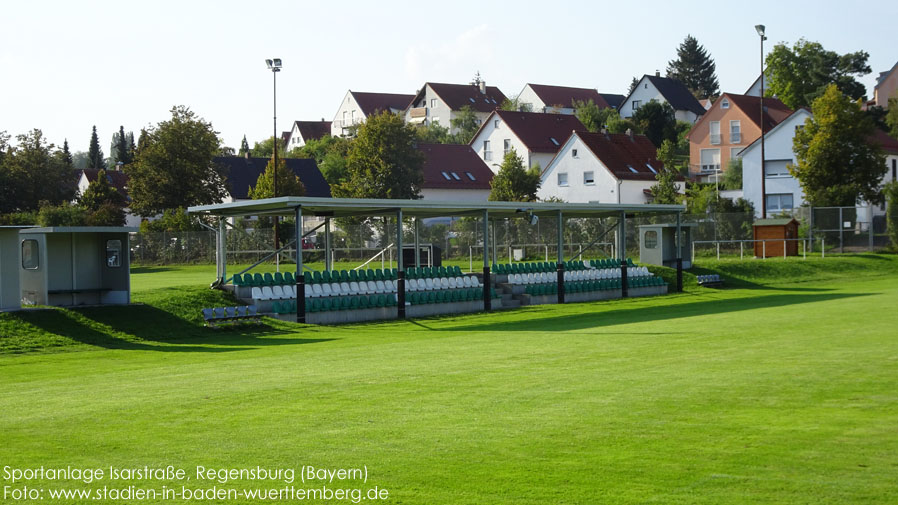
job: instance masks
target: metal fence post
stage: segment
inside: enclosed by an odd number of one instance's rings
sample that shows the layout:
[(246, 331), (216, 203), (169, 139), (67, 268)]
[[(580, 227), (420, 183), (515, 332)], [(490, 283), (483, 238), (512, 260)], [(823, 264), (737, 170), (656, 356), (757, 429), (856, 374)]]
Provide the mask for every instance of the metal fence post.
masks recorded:
[(740, 245), (740, 260), (744, 259), (743, 258), (744, 250), (744, 241), (740, 241), (739, 243)]
[(844, 247), (843, 238), (843, 231), (844, 227), (843, 216), (843, 211), (842, 207), (839, 207), (839, 224), (838, 222), (839, 230), (839, 252), (843, 254), (843, 245)]
[(871, 253), (874, 249), (874, 239), (873, 216), (873, 207), (871, 203), (868, 207), (868, 213), (869, 221), (868, 225), (869, 231), (869, 250)]
[(762, 239), (762, 259), (766, 259), (766, 240)]
[(788, 240), (784, 239), (783, 250), (783, 255), (784, 259), (786, 258), (787, 254), (787, 241)]
[(821, 239), (821, 248), (822, 258), (825, 258), (825, 237)]
[(719, 262), (720, 258), (720, 243), (718, 242), (716, 242), (717, 259)]

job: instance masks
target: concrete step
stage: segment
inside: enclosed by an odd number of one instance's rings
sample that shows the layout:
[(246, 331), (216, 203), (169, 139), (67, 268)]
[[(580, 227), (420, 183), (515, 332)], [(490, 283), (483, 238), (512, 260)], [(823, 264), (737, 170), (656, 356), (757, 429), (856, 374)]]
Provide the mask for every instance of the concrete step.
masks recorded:
[(505, 299), (504, 296), (501, 301), (502, 305), (501, 308), (504, 309), (517, 308), (521, 306), (521, 300), (517, 299)]

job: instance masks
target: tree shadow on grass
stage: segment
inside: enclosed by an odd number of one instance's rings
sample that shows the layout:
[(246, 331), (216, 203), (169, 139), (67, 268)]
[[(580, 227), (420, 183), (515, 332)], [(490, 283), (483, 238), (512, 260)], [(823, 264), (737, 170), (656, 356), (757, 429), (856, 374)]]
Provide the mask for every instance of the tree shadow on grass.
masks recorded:
[(511, 321), (481, 322), (475, 324), (429, 328), (436, 331), (508, 332), (521, 331), (564, 331), (604, 327), (626, 324), (659, 321), (691, 317), (753, 310), (763, 308), (779, 307), (866, 296), (871, 295), (866, 293), (811, 293), (807, 294), (777, 294), (720, 300), (707, 300), (648, 307), (644, 306), (589, 312), (589, 306), (584, 303), (582, 312), (555, 316), (548, 313), (535, 311), (528, 313), (524, 311), (519, 319)]
[(333, 340), (329, 338), (284, 338), (290, 331), (272, 327), (266, 324), (244, 324), (218, 329), (211, 329), (175, 316), (168, 312), (146, 305), (134, 305), (125, 307), (102, 307), (78, 309), (50, 309), (35, 311), (24, 311), (17, 314), (23, 322), (53, 335), (57, 335), (88, 345), (110, 349), (147, 350), (166, 352), (226, 352), (254, 349), (267, 346), (315, 343)]

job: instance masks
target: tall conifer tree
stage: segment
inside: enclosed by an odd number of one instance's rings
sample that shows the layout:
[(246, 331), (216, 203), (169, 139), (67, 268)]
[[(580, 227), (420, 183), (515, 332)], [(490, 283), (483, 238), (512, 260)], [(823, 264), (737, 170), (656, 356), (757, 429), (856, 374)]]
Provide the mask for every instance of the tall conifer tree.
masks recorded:
[(677, 49), (677, 59), (669, 62), (666, 73), (667, 77), (676, 79), (683, 83), (698, 99), (715, 98), (719, 95), (719, 84), (716, 74), (716, 65), (706, 49), (691, 35), (687, 36)]

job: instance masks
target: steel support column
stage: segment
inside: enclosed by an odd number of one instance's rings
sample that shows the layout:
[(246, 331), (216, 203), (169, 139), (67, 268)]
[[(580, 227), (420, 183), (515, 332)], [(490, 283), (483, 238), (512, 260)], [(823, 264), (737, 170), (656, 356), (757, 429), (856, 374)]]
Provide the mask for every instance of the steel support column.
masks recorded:
[(676, 222), (676, 239), (677, 255), (676, 266), (677, 270), (676, 279), (676, 288), (677, 292), (683, 292), (683, 275), (682, 252), (682, 244), (681, 217), (681, 213), (678, 211)]
[(295, 209), (296, 265), (295, 277), (297, 298), (296, 301), (297, 308), (296, 313), (296, 323), (306, 323), (305, 284), (303, 272), (302, 235), (303, 228), (302, 223), (302, 208), (298, 205)]
[(483, 293), (484, 311), (491, 311), (491, 283), (490, 274), (489, 251), (489, 218), (488, 211), (484, 209), (483, 216)]
[(627, 258), (626, 257), (626, 212), (621, 212), (619, 228), (620, 240), (620, 252), (619, 250), (621, 265), (621, 292), (623, 299), (628, 296)]
[(563, 216), (562, 211), (559, 210), (557, 216), (557, 263), (556, 267), (557, 279), (557, 303), (561, 304), (565, 304), (565, 290), (564, 277), (565, 267), (564, 263), (563, 220)]
[(406, 319), (406, 309), (405, 302), (406, 298), (405, 287), (405, 275), (403, 261), (402, 223), (403, 217), (403, 213), (401, 209), (396, 213), (397, 225), (397, 234), (396, 245), (398, 253), (397, 256), (397, 295), (398, 319)]

